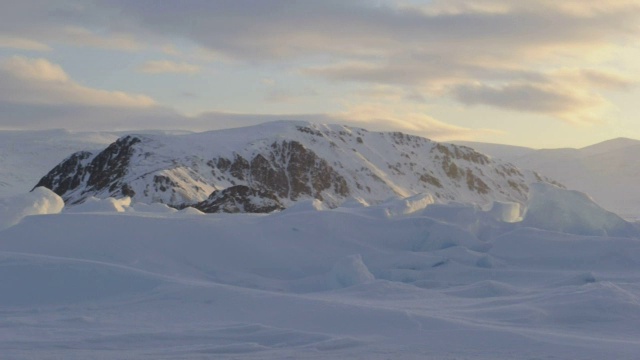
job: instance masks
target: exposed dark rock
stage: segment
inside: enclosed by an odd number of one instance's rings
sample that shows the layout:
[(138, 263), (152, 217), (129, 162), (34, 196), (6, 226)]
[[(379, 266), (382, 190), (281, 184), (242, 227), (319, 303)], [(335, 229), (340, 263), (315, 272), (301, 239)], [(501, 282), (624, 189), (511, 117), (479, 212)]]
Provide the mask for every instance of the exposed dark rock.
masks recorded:
[(326, 190), (332, 190), (339, 195), (345, 197), (349, 195), (349, 189), (346, 181), (341, 175), (337, 173), (327, 161), (318, 157), (315, 153), (296, 141), (284, 141), (271, 144), (269, 154), (258, 154), (249, 162), (238, 155), (229, 166), (231, 175), (240, 180), (246, 180), (251, 187), (269, 190), (275, 193), (281, 198), (296, 200), (303, 196), (308, 196), (322, 200), (322, 192)]
[(121, 182), (128, 169), (129, 162), (134, 152), (134, 145), (142, 141), (138, 138), (133, 136), (126, 136), (109, 145), (106, 149), (92, 158), (93, 154), (86, 152), (78, 152), (66, 159), (53, 169), (39, 181), (36, 187), (41, 186), (47, 187), (67, 201), (69, 192), (83, 186), (83, 193), (98, 192), (106, 189), (115, 196), (130, 196), (135, 193), (130, 186)]
[(250, 168), (249, 162), (241, 156), (237, 155), (234, 160), (231, 164), (229, 169), (232, 176), (240, 180), (245, 180), (245, 175)]
[(425, 174), (427, 173), (420, 175), (420, 181), (433, 185), (439, 188), (441, 188), (443, 187), (439, 179), (429, 174)]
[(98, 191), (105, 189), (112, 186), (126, 174), (129, 163), (134, 151), (134, 145), (142, 141), (138, 138), (133, 136), (125, 136), (110, 145), (93, 159), (87, 169), (89, 176), (87, 181), (87, 185), (90, 189)]
[(275, 211), (284, 209), (277, 196), (272, 192), (265, 190), (251, 188), (243, 185), (237, 185), (226, 189), (213, 192), (205, 201), (192, 205), (194, 208), (207, 213), (239, 213), (243, 212), (250, 213), (269, 213)]
[(67, 192), (80, 186), (93, 153), (82, 151), (81, 152), (77, 152), (68, 157), (55, 167), (36, 184), (34, 188), (42, 186), (51, 190), (60, 196), (63, 197)]
[(297, 126), (296, 129), (301, 132), (310, 134), (316, 136), (321, 137), (324, 135), (320, 131), (309, 128), (310, 127)]
[(470, 190), (475, 191), (481, 194), (487, 194), (491, 191), (487, 184), (478, 177), (474, 175), (474, 173), (470, 169), (466, 169), (466, 179), (467, 185)]

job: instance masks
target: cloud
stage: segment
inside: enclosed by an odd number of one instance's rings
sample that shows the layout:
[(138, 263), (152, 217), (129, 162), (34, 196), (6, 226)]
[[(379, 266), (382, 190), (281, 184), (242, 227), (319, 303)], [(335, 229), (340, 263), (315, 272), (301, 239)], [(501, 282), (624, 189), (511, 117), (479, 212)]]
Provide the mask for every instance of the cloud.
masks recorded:
[(338, 123), (369, 128), (373, 130), (399, 130), (440, 140), (447, 139), (469, 139), (485, 133), (483, 129), (477, 130), (445, 124), (416, 110), (393, 109), (383, 104), (367, 104), (347, 105), (345, 111), (322, 114), (239, 114), (212, 111), (191, 117), (180, 114), (172, 109), (160, 106), (147, 96), (90, 88), (76, 83), (60, 66), (42, 58), (16, 57), (6, 59), (0, 63), (0, 129), (24, 129), (65, 128), (77, 130), (126, 130), (149, 129), (179, 129), (199, 131), (250, 125), (276, 120), (304, 120), (323, 123)]
[(501, 132), (489, 129), (473, 129), (447, 124), (420, 113), (415, 113), (391, 110), (387, 107), (371, 104), (352, 105), (342, 112), (322, 114), (246, 114), (222, 112), (207, 112), (192, 118), (185, 119), (182, 124), (189, 125), (189, 129), (209, 130), (253, 125), (271, 121), (286, 120), (299, 120), (320, 123), (333, 123), (365, 128), (374, 131), (400, 131), (441, 141), (448, 140), (468, 140), (475, 139), (488, 134), (495, 135)]
[(183, 62), (179, 63), (167, 60), (155, 60), (146, 62), (139, 67), (139, 71), (150, 74), (182, 73), (185, 74), (195, 74), (201, 71), (200, 67), (196, 65)]
[(606, 100), (597, 94), (588, 92), (578, 88), (548, 84), (544, 85), (538, 84), (510, 84), (502, 86), (490, 86), (478, 84), (472, 85), (461, 85), (455, 88), (453, 92), (455, 98), (467, 105), (486, 105), (513, 110), (550, 115), (574, 124), (591, 124), (603, 122), (603, 118), (598, 116), (609, 104)]
[(51, 49), (48, 45), (31, 39), (19, 37), (8, 36), (0, 34), (0, 48), (8, 48), (21, 50), (34, 51), (50, 51)]
[(559, 79), (571, 83), (572, 86), (580, 87), (595, 88), (610, 90), (618, 90), (622, 91), (631, 89), (638, 84), (638, 79), (618, 73), (614, 71), (601, 70), (597, 69), (589, 69), (569, 68), (567, 69), (558, 69), (548, 74), (548, 77), (552, 79)]
[(54, 38), (55, 40), (79, 46), (83, 46), (114, 50), (129, 51), (133, 51), (141, 49), (143, 46), (130, 35), (120, 33), (98, 34), (86, 28), (75, 26), (64, 26), (61, 30), (59, 35)]
[(487, 134), (500, 134), (500, 132), (492, 129), (474, 129), (448, 124), (433, 118), (424, 113), (419, 111), (419, 108), (407, 109), (400, 108), (398, 109), (383, 104), (371, 103), (358, 103), (360, 104), (348, 105), (345, 111), (330, 115), (336, 122), (350, 124), (372, 130), (383, 131), (402, 131), (408, 133), (426, 137), (437, 141), (454, 140), (467, 140), (474, 139)]
[(129, 28), (139, 27), (147, 31), (189, 39), (205, 47), (237, 58), (251, 61), (290, 58), (329, 54), (341, 56), (388, 56), (411, 49), (430, 50), (434, 55), (442, 57), (470, 55), (495, 59), (502, 56), (512, 58), (536, 52), (587, 44), (592, 47), (610, 41), (612, 37), (623, 36), (630, 38), (638, 31), (639, 5), (630, 1), (612, 1), (614, 5), (604, 6), (595, 1), (577, 2), (551, 2), (482, 1), (475, 5), (470, 1), (456, 1), (455, 10), (444, 10), (435, 5), (419, 7), (401, 6), (388, 1), (380, 7), (373, 2), (360, 0), (348, 1), (329, 0), (323, 1), (295, 2), (280, 0), (265, 2), (249, 0), (225, 1), (191, 1), (179, 4), (172, 1), (138, 0), (110, 0), (97, 2), (121, 10)]
[(511, 110), (548, 115), (555, 117), (570, 123), (583, 125), (602, 123), (607, 111), (614, 106), (600, 94), (598, 90), (609, 90), (626, 91), (637, 85), (637, 80), (627, 77), (615, 72), (595, 69), (561, 68), (545, 73), (540, 73), (538, 77), (527, 82), (521, 80), (489, 85), (480, 82), (459, 84), (451, 88), (450, 92), (453, 97), (464, 104), (471, 106), (476, 105), (484, 105)]
[(3, 60), (0, 64), (0, 101), (17, 104), (50, 105), (55, 106), (72, 105), (125, 108), (148, 108), (156, 105), (155, 100), (143, 95), (129, 94), (124, 92), (95, 89), (84, 86), (72, 80), (60, 66), (42, 58), (35, 59), (17, 56)]
[[(611, 106), (604, 96), (610, 91), (624, 91), (634, 85), (627, 74), (603, 70), (611, 62), (609, 56), (622, 48), (638, 45), (640, 37), (640, 3), (636, 0), (549, 0), (527, 1), (503, 0), (434, 0), (421, 2), (397, 0), (379, 1), (355, 0), (294, 1), (282, 0), (263, 1), (249, 0), (221, 1), (193, 0), (178, 2), (167, 0), (70, 0), (60, 1), (26, 0), (5, 5), (0, 16), (0, 33), (15, 39), (32, 39), (47, 46), (54, 41), (121, 50), (134, 49), (143, 42), (165, 45), (173, 41), (190, 42), (219, 59), (232, 59), (234, 63), (256, 68), (275, 65), (281, 70), (298, 69), (295, 74), (330, 80), (333, 84), (358, 83), (398, 87), (406, 96), (401, 100), (452, 99), (468, 105), (486, 105), (498, 108), (546, 115), (574, 123), (593, 123), (599, 117), (587, 113), (601, 113)], [(142, 66), (153, 73), (175, 72), (195, 73), (194, 64), (167, 62)], [(274, 90), (266, 96), (268, 101), (290, 101), (288, 94)], [(174, 49), (166, 49), (168, 56), (179, 56)]]
[(316, 96), (319, 94), (313, 88), (308, 88), (300, 90), (294, 90), (270, 86), (266, 91), (264, 98), (267, 101), (273, 103), (294, 103), (301, 100), (305, 98)]

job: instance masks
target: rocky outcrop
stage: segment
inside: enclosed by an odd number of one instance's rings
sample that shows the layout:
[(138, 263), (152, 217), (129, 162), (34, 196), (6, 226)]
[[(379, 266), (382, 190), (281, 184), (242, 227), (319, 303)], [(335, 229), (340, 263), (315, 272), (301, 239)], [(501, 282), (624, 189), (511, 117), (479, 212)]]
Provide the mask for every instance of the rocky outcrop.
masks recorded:
[(36, 184), (34, 188), (41, 187), (45, 187), (54, 191), (57, 195), (61, 196), (79, 187), (83, 184), (83, 180), (85, 176), (93, 154), (85, 151), (81, 151), (73, 154), (64, 160), (54, 168)]
[(275, 211), (285, 209), (273, 192), (251, 188), (243, 185), (237, 185), (226, 189), (215, 191), (206, 200), (191, 206), (206, 213), (269, 213)]
[(286, 198), (294, 201), (304, 196), (323, 200), (322, 192), (328, 190), (340, 196), (345, 197), (349, 195), (349, 190), (345, 179), (325, 160), (320, 158), (313, 152), (297, 141), (272, 142), (268, 154), (258, 154), (249, 161), (240, 156), (236, 156), (232, 161), (224, 158), (218, 158), (215, 162), (221, 171), (227, 171), (234, 178), (245, 181), (252, 187), (267, 190), (276, 194), (281, 198)]
[[(116, 197), (128, 196), (133, 198), (135, 192), (123, 179), (129, 168), (131, 158), (135, 150), (135, 144), (142, 142), (138, 137), (130, 136), (125, 136), (110, 145), (103, 151), (94, 156), (91, 152), (80, 152), (73, 154), (53, 169), (37, 183), (35, 187), (42, 186), (50, 189), (67, 201), (72, 199), (69, 195), (75, 193), (76, 189), (81, 189), (82, 194), (90, 194), (107, 190)], [(73, 203), (85, 198), (83, 198), (71, 202)]]

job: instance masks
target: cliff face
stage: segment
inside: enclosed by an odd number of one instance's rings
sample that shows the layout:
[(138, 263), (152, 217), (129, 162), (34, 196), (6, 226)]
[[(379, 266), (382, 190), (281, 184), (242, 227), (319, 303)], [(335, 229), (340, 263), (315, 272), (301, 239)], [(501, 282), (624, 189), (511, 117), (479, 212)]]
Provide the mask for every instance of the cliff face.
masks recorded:
[[(494, 200), (524, 203), (530, 182), (547, 181), (533, 172), (520, 170), (511, 164), (492, 159), (467, 147), (433, 142), (424, 138), (398, 133), (381, 133), (343, 126), (284, 121), (251, 127), (184, 135), (131, 135), (122, 137), (102, 151), (94, 153), (84, 152), (75, 153), (51, 170), (37, 185), (49, 188), (64, 198), (67, 203), (78, 203), (89, 197), (130, 196), (136, 201), (159, 202), (178, 207), (193, 205), (206, 211), (245, 212), (264, 212), (283, 208), (301, 199), (318, 199), (334, 207), (351, 196), (373, 204), (393, 196), (404, 197), (419, 193), (430, 193), (438, 201), (472, 202), (482, 205)], [(254, 208), (256, 198), (263, 198), (267, 202)]]

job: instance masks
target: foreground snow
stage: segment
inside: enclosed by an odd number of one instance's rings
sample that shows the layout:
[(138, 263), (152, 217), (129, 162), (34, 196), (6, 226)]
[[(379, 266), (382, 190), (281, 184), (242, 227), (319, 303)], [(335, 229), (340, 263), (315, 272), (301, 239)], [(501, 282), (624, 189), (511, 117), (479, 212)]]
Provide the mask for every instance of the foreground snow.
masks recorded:
[[(330, 211), (317, 202), (302, 203), (273, 215), (203, 215), (192, 209), (177, 211), (154, 205), (132, 204), (125, 200), (95, 200), (59, 214), (30, 216), (0, 233), (0, 345), (2, 357), (13, 359), (197, 359), (223, 358), (246, 359), (284, 358), (335, 359), (636, 359), (640, 349), (640, 245), (634, 227), (624, 222), (625, 237), (584, 236), (578, 225), (586, 219), (598, 219), (603, 230), (620, 223), (586, 198), (570, 192), (541, 188), (522, 222), (517, 222), (509, 204), (498, 204), (491, 212), (464, 205), (435, 205), (420, 198), (392, 201), (371, 208), (354, 201)], [(545, 196), (564, 199), (566, 218), (574, 221), (561, 234), (557, 223), (539, 216), (547, 210)], [(524, 226), (534, 220), (539, 229)]]

